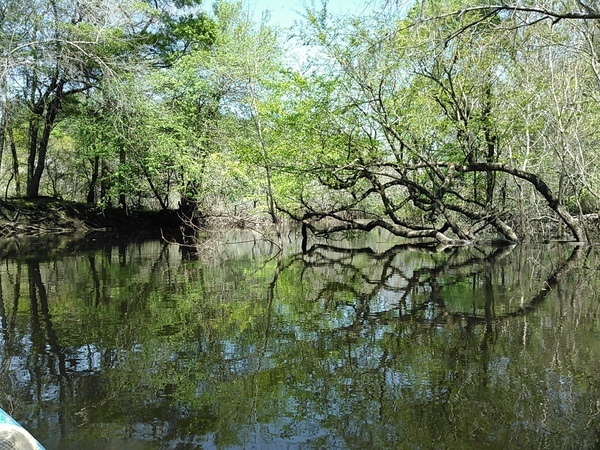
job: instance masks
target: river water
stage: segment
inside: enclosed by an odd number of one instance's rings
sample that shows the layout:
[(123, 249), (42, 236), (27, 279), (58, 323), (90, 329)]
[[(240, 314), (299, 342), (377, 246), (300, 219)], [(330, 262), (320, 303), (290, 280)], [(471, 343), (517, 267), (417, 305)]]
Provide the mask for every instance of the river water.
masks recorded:
[(592, 449), (600, 447), (600, 260), (597, 248), (560, 245), (446, 248), (406, 245), (377, 234), (340, 241), (311, 242), (304, 254), (294, 233), (282, 236), (283, 249), (250, 231), (231, 231), (224, 235), (206, 235), (197, 253), (169, 240), (100, 235), (77, 241), (64, 238), (34, 242), (2, 241), (0, 265), (0, 403), (48, 449), (190, 449), (194, 448), (295, 449), (329, 448), (458, 449)]

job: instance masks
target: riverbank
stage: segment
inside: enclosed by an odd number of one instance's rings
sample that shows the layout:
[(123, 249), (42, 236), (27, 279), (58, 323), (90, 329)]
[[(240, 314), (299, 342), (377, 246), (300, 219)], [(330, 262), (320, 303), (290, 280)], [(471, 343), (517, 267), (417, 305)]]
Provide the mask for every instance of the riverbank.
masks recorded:
[(19, 198), (0, 201), (0, 237), (11, 237), (23, 235), (30, 236), (49, 234), (86, 234), (94, 231), (107, 230), (135, 230), (169, 228), (182, 226), (182, 221), (176, 210), (162, 211), (131, 211), (127, 212), (118, 208), (109, 208), (102, 210), (94, 206), (47, 197), (36, 198)]

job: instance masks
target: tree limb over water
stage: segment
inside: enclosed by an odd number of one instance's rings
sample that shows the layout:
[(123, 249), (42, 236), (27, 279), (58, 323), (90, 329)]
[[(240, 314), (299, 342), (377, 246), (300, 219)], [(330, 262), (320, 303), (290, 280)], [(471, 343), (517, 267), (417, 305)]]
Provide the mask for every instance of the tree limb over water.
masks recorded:
[[(335, 209), (327, 211), (319, 211), (305, 201), (304, 206), (307, 212), (301, 217), (289, 211), (284, 212), (301, 222), (316, 235), (320, 235), (351, 230), (371, 231), (377, 228), (384, 229), (395, 235), (411, 239), (429, 238), (438, 242), (464, 244), (492, 240), (477, 237), (477, 230), (492, 229), (506, 242), (517, 242), (521, 240), (503, 218), (509, 214), (486, 203), (467, 199), (451, 185), (461, 185), (465, 174), (472, 173), (492, 174), (505, 173), (530, 184), (533, 188), (546, 202), (548, 207), (567, 225), (577, 242), (587, 241), (587, 237), (579, 221), (568, 212), (545, 181), (538, 175), (506, 164), (481, 162), (459, 165), (452, 163), (427, 162), (423, 164), (399, 166), (395, 165), (371, 166), (358, 165), (354, 167), (348, 166), (343, 170), (349, 173), (344, 179), (338, 175), (336, 182), (343, 186), (356, 185), (359, 179), (368, 186), (347, 202)], [(383, 218), (352, 218), (352, 211), (360, 212), (360, 204), (370, 196), (377, 197), (383, 206)], [(401, 219), (401, 209), (409, 202), (430, 216), (431, 226), (419, 225), (409, 219)], [(431, 171), (431, 178), (437, 178), (432, 190), (414, 180), (418, 173), (427, 170)], [(324, 219), (333, 219), (336, 223), (319, 227), (315, 223), (323, 223)], [(399, 199), (394, 190), (403, 189), (403, 197)]]
[[(590, 129), (590, 144), (579, 138), (575, 117), (567, 114), (557, 98), (561, 70), (574, 58), (572, 52), (597, 60), (591, 33), (565, 21), (544, 32), (543, 38), (523, 30), (523, 15), (554, 19), (597, 20), (600, 12), (580, 1), (571, 12), (552, 11), (542, 6), (496, 5), (476, 5), (463, 8), (447, 2), (422, 2), (398, 19), (398, 11), (392, 9), (389, 22), (374, 18), (355, 23), (357, 39), (341, 39), (337, 26), (314, 19), (311, 23), (318, 44), (331, 61), (330, 70), (337, 75), (336, 87), (328, 101), (340, 111), (330, 131), (321, 133), (322, 156), (308, 167), (290, 168), (307, 179), (295, 206), (279, 204), (281, 210), (304, 224), (305, 229), (319, 235), (342, 231), (384, 229), (400, 237), (463, 245), (495, 239), (516, 243), (545, 232), (544, 238), (589, 242), (593, 238), (583, 218), (598, 209), (598, 199), (595, 193), (596, 166), (588, 163), (596, 141)], [(580, 87), (567, 100), (582, 110), (588, 103), (584, 96), (577, 100), (587, 70), (596, 68), (592, 60), (582, 68), (581, 77), (571, 84)], [(541, 39), (548, 42), (549, 51), (536, 60), (520, 50), (538, 46)], [(540, 96), (540, 88), (549, 76), (552, 81), (547, 85), (549, 96)], [(549, 98), (552, 106), (541, 115), (537, 108)], [(586, 96), (597, 91), (596, 83), (585, 88)], [(341, 143), (346, 146), (339, 152), (330, 150)], [(550, 137), (558, 129), (564, 138)], [(546, 74), (535, 78), (532, 71)], [(593, 199), (584, 205), (583, 196)], [(556, 157), (556, 165), (546, 165)], [(577, 33), (585, 36), (578, 42)]]

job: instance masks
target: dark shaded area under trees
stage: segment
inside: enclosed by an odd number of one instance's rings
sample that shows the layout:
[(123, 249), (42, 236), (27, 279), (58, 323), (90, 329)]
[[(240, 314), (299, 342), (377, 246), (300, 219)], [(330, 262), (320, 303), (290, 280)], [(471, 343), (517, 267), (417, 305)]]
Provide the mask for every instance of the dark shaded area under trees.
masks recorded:
[(100, 209), (84, 204), (55, 199), (48, 197), (38, 197), (34, 199), (23, 198), (6, 201), (0, 200), (0, 237), (10, 237), (18, 235), (65, 234), (88, 234), (95, 231), (108, 230), (135, 231), (168, 229), (184, 227), (188, 222), (177, 210), (155, 211), (131, 211), (127, 213), (120, 208)]

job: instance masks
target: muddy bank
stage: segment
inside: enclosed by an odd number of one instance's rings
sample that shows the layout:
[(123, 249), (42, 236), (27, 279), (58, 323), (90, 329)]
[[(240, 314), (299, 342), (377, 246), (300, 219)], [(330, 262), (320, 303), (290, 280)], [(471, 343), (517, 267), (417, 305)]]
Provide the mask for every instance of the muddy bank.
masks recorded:
[(96, 231), (120, 230), (124, 231), (157, 230), (164, 228), (178, 228), (183, 224), (177, 210), (161, 211), (133, 211), (127, 212), (121, 209), (111, 208), (102, 210), (88, 205), (61, 200), (48, 197), (24, 198), (4, 200), (0, 200), (0, 237), (31, 236), (52, 234), (84, 235)]

